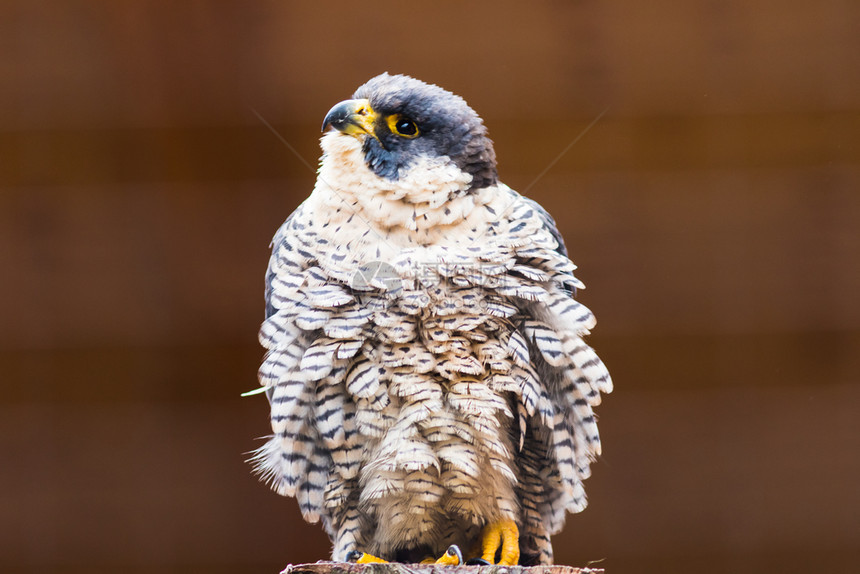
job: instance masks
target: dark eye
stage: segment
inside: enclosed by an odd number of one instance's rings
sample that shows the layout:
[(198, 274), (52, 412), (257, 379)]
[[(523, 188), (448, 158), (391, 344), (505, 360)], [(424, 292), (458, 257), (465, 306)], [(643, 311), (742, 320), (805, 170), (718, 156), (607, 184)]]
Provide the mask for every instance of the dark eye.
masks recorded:
[(388, 125), (391, 132), (400, 136), (408, 138), (413, 138), (419, 136), (419, 131), (417, 126), (414, 121), (400, 114), (395, 114), (388, 117)]
[(417, 127), (412, 121), (403, 119), (396, 123), (396, 129), (399, 134), (407, 136), (414, 135), (417, 133)]

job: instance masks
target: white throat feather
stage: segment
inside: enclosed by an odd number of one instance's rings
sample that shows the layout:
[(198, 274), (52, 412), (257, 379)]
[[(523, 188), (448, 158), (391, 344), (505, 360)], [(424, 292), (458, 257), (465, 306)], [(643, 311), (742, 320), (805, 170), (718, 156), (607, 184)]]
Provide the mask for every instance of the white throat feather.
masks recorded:
[(396, 180), (382, 178), (369, 169), (366, 164), (360, 141), (354, 137), (330, 131), (321, 140), (323, 154), (314, 193), (325, 204), (342, 206), (346, 203), (359, 214), (361, 218), (384, 229), (402, 228), (408, 231), (418, 232), (458, 223), (467, 218), (476, 205), (476, 195), (468, 192), (473, 176), (459, 169), (451, 160), (440, 158), (421, 158)]

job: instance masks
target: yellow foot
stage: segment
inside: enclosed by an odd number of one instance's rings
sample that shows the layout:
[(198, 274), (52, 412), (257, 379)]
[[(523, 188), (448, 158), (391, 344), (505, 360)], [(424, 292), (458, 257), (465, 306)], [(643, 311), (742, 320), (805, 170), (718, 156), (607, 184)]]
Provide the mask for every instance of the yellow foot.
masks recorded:
[(387, 563), (388, 561), (361, 551), (352, 551), (347, 554), (346, 559), (347, 562), (359, 563), (363, 564), (370, 563)]
[[(455, 566), (464, 563), (462, 553), (457, 545), (451, 545), (441, 557), (436, 560), (429, 558), (422, 561), (422, 564), (450, 565)], [(347, 562), (364, 564), (371, 563), (387, 563), (388, 561), (361, 551), (351, 551), (346, 558)]]
[(431, 564), (455, 566), (463, 564), (464, 562), (461, 550), (457, 545), (451, 545), (441, 557), (435, 560), (431, 558), (427, 558), (420, 563), (424, 564)]
[[(504, 520), (489, 524), (484, 527), (481, 534), (482, 558), (492, 564), (506, 565), (510, 566), (518, 564), (520, 554), (519, 545), (519, 534), (517, 524), (510, 520)], [(496, 555), (501, 546), (501, 552), (499, 562), (495, 561)]]

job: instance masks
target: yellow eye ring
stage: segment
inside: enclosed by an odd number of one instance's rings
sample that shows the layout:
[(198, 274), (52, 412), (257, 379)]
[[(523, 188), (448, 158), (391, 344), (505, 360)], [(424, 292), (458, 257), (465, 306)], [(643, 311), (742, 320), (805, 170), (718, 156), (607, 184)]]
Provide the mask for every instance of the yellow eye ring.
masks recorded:
[(420, 135), (420, 131), (414, 121), (401, 114), (392, 114), (386, 118), (388, 127), (391, 132), (392, 133), (402, 137), (411, 139)]

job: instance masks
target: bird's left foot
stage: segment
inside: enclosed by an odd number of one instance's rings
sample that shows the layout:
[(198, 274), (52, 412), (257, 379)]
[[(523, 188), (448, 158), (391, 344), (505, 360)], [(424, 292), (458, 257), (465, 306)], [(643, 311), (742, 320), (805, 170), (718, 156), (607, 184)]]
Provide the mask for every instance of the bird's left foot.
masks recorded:
[[(481, 534), (482, 558), (491, 564), (512, 566), (517, 565), (520, 557), (518, 528), (515, 522), (511, 520), (504, 520), (484, 526)], [(497, 563), (495, 559), (500, 549), (500, 555)]]

